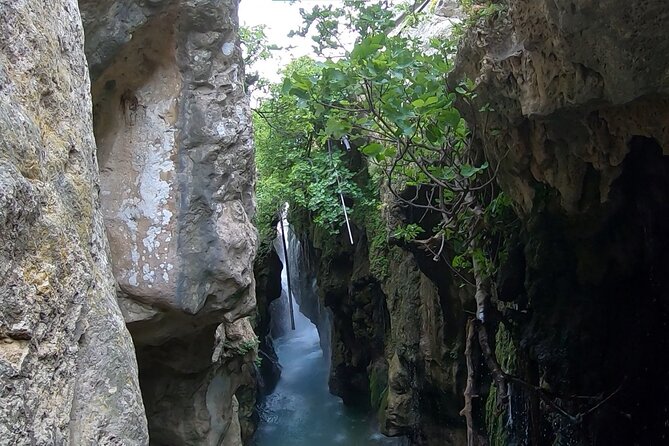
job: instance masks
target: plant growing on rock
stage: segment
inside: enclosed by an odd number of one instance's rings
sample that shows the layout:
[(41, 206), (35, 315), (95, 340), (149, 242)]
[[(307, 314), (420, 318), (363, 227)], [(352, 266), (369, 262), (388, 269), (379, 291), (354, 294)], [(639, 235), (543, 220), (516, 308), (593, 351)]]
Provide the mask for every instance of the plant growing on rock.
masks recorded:
[[(319, 33), (317, 50), (322, 53), (345, 54), (345, 57), (330, 58), (318, 64), (318, 70), (307, 76), (295, 73), (284, 81), (283, 93), (299, 98), (308, 107), (313, 117), (326, 124), (321, 128), (314, 126), (315, 136), (322, 144), (354, 135), (365, 140), (361, 150), (384, 176), (386, 188), (399, 203), (422, 214), (421, 218), (395, 230), (395, 240), (428, 252), (433, 259), (451, 266), (463, 284), (472, 286), (477, 316), (470, 322), (468, 330), (468, 362), (472, 361), (470, 347), (476, 332), (502, 402), (506, 397), (506, 379), (487, 343), (486, 318), (502, 247), (497, 232), (509, 223), (504, 209), (509, 206), (494, 182), (498, 165), (490, 166), (481, 149), (472, 145), (469, 129), (455, 105), (457, 101), (469, 103), (475, 94), (472, 83), (463, 83), (450, 90), (446, 77), (451, 67), (454, 43), (434, 39), (427, 42), (391, 31), (397, 25), (381, 1), (373, 3), (347, 0), (341, 8), (318, 8), (304, 15), (307, 26), (314, 26)], [(471, 445), (474, 441), (473, 421), (471, 416), (472, 374), (465, 396), (466, 403), (463, 413), (467, 420)], [(341, 26), (359, 36), (350, 52), (340, 41)], [(421, 228), (420, 222), (426, 215), (437, 216), (436, 224)]]
[[(397, 25), (385, 2), (368, 2), (345, 0), (341, 7), (316, 8), (310, 13), (304, 13), (306, 27), (300, 31), (304, 35), (311, 26), (318, 31), (316, 51), (320, 54), (332, 56), (316, 64), (316, 70), (307, 76), (296, 72), (285, 78), (282, 93), (296, 97), (314, 121), (312, 138), (322, 144), (347, 138), (362, 141), (360, 149), (384, 178), (386, 188), (396, 201), (420, 216), (395, 230), (394, 242), (425, 251), (435, 260), (450, 266), (461, 285), (470, 287), (476, 308), (467, 325), (465, 357), (468, 371), (467, 385), (464, 391), (465, 404), (461, 413), (466, 419), (469, 446), (479, 442), (473, 407), (479, 375), (475, 365), (481, 359), (488, 369), (497, 399), (496, 410), (503, 410), (508, 400), (510, 385), (520, 386), (539, 397), (548, 409), (576, 423), (611, 397), (600, 398), (598, 404), (577, 415), (570, 414), (560, 404), (558, 399), (542, 389), (512, 375), (501, 367), (488, 334), (504, 316), (491, 303), (496, 294), (495, 277), (506, 255), (505, 236), (516, 230), (517, 220), (509, 200), (495, 183), (499, 164), (492, 165), (487, 161), (483, 148), (472, 143), (471, 129), (461, 117), (457, 107), (471, 107), (476, 95), (475, 84), (466, 81), (449, 87), (448, 75), (454, 50), (453, 42), (437, 40), (425, 41), (393, 31)], [(476, 116), (487, 116), (485, 107), (472, 115), (471, 127), (486, 127), (486, 122), (476, 122)], [(357, 39), (351, 50), (343, 42), (343, 33), (356, 35)], [(482, 13), (498, 13), (498, 5), (490, 4)]]
[[(384, 178), (382, 188), (407, 210), (406, 226), (392, 228), (390, 242), (425, 252), (433, 259), (451, 269), (457, 282), (471, 291), (472, 317), (467, 324), (465, 357), (468, 371), (462, 414), (466, 418), (469, 444), (476, 444), (478, 436), (473, 411), (478, 375), (475, 364), (485, 363), (497, 397), (497, 410), (503, 409), (507, 401), (509, 383), (522, 386), (538, 395), (552, 411), (576, 420), (545, 392), (526, 383), (501, 367), (488, 334), (504, 316), (491, 304), (496, 294), (496, 276), (506, 254), (506, 236), (515, 230), (516, 220), (510, 201), (497, 186), (496, 179), (499, 163), (489, 164), (482, 147), (473, 144), (471, 134), (478, 127), (485, 129), (486, 122), (465, 122), (455, 105), (470, 107), (476, 97), (475, 84), (466, 81), (449, 87), (448, 75), (454, 50), (453, 42), (433, 39), (426, 41), (396, 32), (396, 16), (385, 2), (365, 2), (357, 0), (344, 0), (342, 6), (319, 7), (304, 13), (305, 27), (298, 32), (305, 36), (311, 27), (317, 30), (315, 50), (326, 58), (321, 62), (311, 62), (308, 70), (287, 71), (282, 87), (274, 91), (276, 102), (287, 101), (301, 138), (301, 152), (293, 145), (285, 147), (292, 177), (290, 190), (281, 196), (293, 195), (293, 202), (316, 213), (316, 222), (337, 231), (341, 219), (332, 203), (337, 188), (333, 179), (323, 179), (341, 169), (323, 170), (311, 179), (314, 164), (320, 163), (318, 155), (334, 144), (350, 145), (367, 156), (373, 170)], [(342, 36), (344, 32), (358, 36), (353, 46), (349, 47)], [(353, 188), (346, 193), (353, 196), (357, 193)], [(288, 128), (291, 122), (274, 130)], [(314, 187), (313, 181), (323, 183)]]
[(239, 35), (243, 51), (244, 63), (247, 68), (247, 73), (245, 79), (245, 88), (249, 91), (253, 88), (263, 90), (268, 87), (268, 81), (260, 77), (258, 72), (249, 73), (248, 68), (259, 62), (271, 59), (273, 51), (282, 49), (276, 45), (269, 43), (265, 30), (265, 25), (259, 25), (250, 27), (242, 26), (239, 29)]
[[(475, 364), (479, 354), (488, 369), (497, 397), (497, 409), (502, 411), (508, 399), (508, 385), (512, 383), (538, 395), (551, 410), (574, 421), (580, 417), (568, 413), (544, 391), (512, 375), (501, 367), (488, 334), (504, 316), (490, 304), (496, 295), (495, 280), (500, 266), (506, 255), (505, 237), (516, 230), (517, 220), (509, 199), (500, 190), (496, 182), (499, 161), (492, 166), (487, 160), (483, 148), (472, 143), (471, 133), (479, 126), (485, 131), (486, 122), (465, 122), (455, 105), (471, 107), (476, 95), (475, 85), (467, 81), (449, 87), (448, 75), (454, 50), (453, 42), (434, 39), (427, 41), (392, 31), (398, 26), (385, 2), (363, 2), (356, 0), (345, 0), (342, 7), (315, 8), (311, 13), (303, 13), (306, 25), (300, 32), (304, 35), (311, 26), (318, 31), (316, 50), (321, 54), (333, 56), (316, 65), (317, 70), (307, 76), (294, 73), (286, 78), (282, 92), (297, 98), (309, 109), (312, 117), (325, 125), (313, 126), (313, 138), (322, 144), (348, 138), (363, 140), (360, 149), (383, 176), (385, 189), (416, 217), (394, 231), (394, 242), (422, 250), (452, 269), (460, 284), (471, 289), (476, 310), (467, 325), (465, 357), (469, 374), (464, 394), (465, 404), (461, 413), (467, 421), (468, 444), (478, 444), (473, 411), (477, 376)], [(351, 49), (342, 43), (342, 30), (359, 36)], [(500, 4), (491, 3), (477, 10), (482, 14), (499, 13)], [(486, 108), (479, 111), (485, 116)]]

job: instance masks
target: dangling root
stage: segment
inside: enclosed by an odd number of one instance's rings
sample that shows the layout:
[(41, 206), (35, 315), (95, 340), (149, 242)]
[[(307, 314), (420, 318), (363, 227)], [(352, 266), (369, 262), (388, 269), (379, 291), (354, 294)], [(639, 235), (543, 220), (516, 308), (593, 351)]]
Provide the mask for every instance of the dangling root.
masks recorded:
[(587, 409), (575, 414), (570, 413), (556, 402), (560, 400), (555, 395), (550, 395), (545, 389), (527, 382), (517, 377), (505, 373), (497, 361), (495, 355), (490, 346), (487, 330), (484, 323), (476, 318), (472, 318), (467, 321), (466, 333), (467, 331), (465, 354), (467, 369), (467, 381), (464, 396), (465, 403), (460, 415), (465, 417), (467, 428), (467, 446), (478, 446), (481, 442), (474, 427), (473, 414), (473, 398), (478, 397), (475, 393), (475, 383), (476, 375), (474, 355), (475, 343), (477, 339), (481, 350), (481, 354), (496, 386), (498, 398), (497, 404), (499, 408), (508, 403), (509, 396), (508, 389), (508, 381), (521, 386), (538, 396), (548, 408), (561, 415), (572, 423), (577, 424), (581, 423), (585, 417), (593, 413), (617, 395), (623, 388), (625, 381), (607, 396), (600, 395), (596, 397), (581, 397), (590, 400), (599, 401)]
[(508, 401), (508, 388), (505, 374), (497, 362), (488, 341), (488, 336), (487, 331), (483, 323), (474, 317), (467, 321), (467, 329), (465, 354), (467, 369), (467, 380), (464, 395), (465, 404), (459, 415), (466, 418), (467, 432), (467, 446), (476, 446), (482, 443), (479, 438), (474, 427), (473, 412), (473, 399), (478, 396), (475, 393), (475, 383), (476, 375), (474, 354), (475, 344), (477, 340), (486, 364), (492, 375), (499, 395), (498, 404), (499, 408)]
[(475, 339), (475, 319), (470, 319), (467, 323), (467, 330), (465, 354), (467, 369), (467, 378), (466, 387), (464, 391), (464, 397), (465, 403), (463, 408), (460, 412), (460, 415), (465, 417), (467, 428), (467, 446), (475, 446), (475, 441), (476, 437), (474, 431), (472, 409), (473, 410), (472, 400), (474, 396), (475, 376), (474, 362), (472, 358), (472, 345)]
[(508, 395), (507, 376), (501, 368), (495, 357), (489, 344), (488, 336), (486, 328), (483, 323), (476, 322), (479, 342), (484, 359), (488, 368), (492, 374), (493, 380), (497, 389), (498, 400), (497, 402), (499, 408), (508, 402)]

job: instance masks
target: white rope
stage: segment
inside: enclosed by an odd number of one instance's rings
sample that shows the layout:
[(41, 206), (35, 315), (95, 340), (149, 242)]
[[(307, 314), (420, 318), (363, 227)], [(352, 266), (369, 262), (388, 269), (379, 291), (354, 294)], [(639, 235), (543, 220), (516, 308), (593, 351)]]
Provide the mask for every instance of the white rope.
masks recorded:
[(353, 238), (347, 211), (343, 195), (340, 181), (339, 176), (334, 164), (332, 157), (332, 153), (331, 140), (328, 140), (328, 151), (331, 164), (334, 171), (338, 187), (340, 197), (345, 219), (346, 224), (348, 232), (350, 243), (352, 246), (354, 243)]

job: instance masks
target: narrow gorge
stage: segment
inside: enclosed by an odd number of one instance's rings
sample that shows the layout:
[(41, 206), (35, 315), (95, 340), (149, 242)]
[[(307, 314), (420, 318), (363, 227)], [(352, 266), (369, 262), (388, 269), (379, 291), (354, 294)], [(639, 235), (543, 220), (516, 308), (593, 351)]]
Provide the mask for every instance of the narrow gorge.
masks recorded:
[[(0, 0), (0, 445), (15, 446), (307, 446), (660, 445), (669, 443), (669, 331), (669, 36), (669, 4), (662, 0), (474, 0), (278, 2), (255, 0)], [(274, 30), (294, 29), (285, 42)]]

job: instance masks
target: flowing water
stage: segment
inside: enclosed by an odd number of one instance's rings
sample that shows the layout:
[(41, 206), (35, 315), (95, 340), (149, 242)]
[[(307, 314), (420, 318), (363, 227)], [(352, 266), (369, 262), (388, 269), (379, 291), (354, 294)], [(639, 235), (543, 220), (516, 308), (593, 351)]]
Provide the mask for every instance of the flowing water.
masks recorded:
[(400, 440), (388, 438), (378, 433), (369, 415), (344, 406), (341, 399), (329, 393), (327, 384), (328, 368), (320, 347), (317, 329), (308, 319), (299, 312), (299, 307), (294, 303), (296, 328), (275, 341), (275, 347), (282, 369), (281, 378), (274, 392), (266, 398), (261, 407), (261, 420), (255, 438), (255, 446), (331, 446), (338, 445), (355, 446), (378, 445), (398, 445)]
[[(395, 438), (389, 438), (379, 434), (371, 415), (345, 407), (341, 399), (329, 393), (327, 381), (329, 371), (327, 362), (320, 347), (318, 331), (311, 321), (300, 312), (297, 303), (293, 302), (296, 330), (289, 330), (273, 341), (282, 369), (281, 377), (273, 393), (266, 397), (260, 408), (261, 418), (254, 440), (254, 446), (333, 446), (402, 445), (402, 440)], [(284, 292), (281, 298), (286, 300), (285, 269), (282, 279)]]

